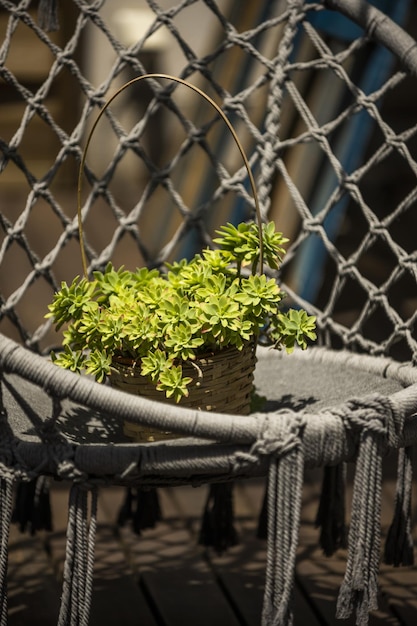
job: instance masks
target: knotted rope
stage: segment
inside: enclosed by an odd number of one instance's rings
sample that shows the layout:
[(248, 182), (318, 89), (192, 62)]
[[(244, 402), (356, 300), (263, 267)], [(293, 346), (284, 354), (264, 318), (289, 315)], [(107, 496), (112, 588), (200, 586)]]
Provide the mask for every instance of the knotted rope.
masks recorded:
[(337, 618), (342, 619), (348, 618), (356, 610), (356, 625), (363, 626), (368, 623), (369, 611), (377, 609), (378, 575), (380, 555), (381, 535), (380, 521), (382, 481), (382, 459), (388, 446), (398, 446), (403, 424), (401, 417), (397, 414), (388, 398), (381, 396), (374, 396), (367, 400), (350, 400), (339, 414), (347, 429), (358, 432), (359, 446), (353, 489), (352, 511), (348, 542), (348, 556), (345, 576), (339, 594), (337, 605)]
[(7, 575), (8, 553), (8, 547), (9, 531), (13, 505), (13, 479), (9, 476), (0, 478), (0, 591), (0, 626), (7, 626)]
[(414, 565), (414, 559), (413, 540), (411, 532), (411, 504), (412, 482), (412, 448), (408, 447), (399, 449), (397, 483), (394, 516), (387, 537), (385, 548), (385, 562), (390, 565), (398, 566), (403, 565)]
[(265, 120), (265, 131), (262, 144), (262, 151), (260, 161), (260, 173), (258, 183), (258, 194), (263, 212), (267, 216), (271, 201), (270, 193), (274, 180), (274, 174), (277, 168), (277, 157), (279, 153), (281, 140), (279, 133), (286, 75), (286, 69), (294, 44), (295, 36), (301, 20), (304, 18), (305, 12), (303, 0), (291, 0), (288, 4), (288, 20), (279, 43), (278, 52), (275, 58), (272, 72), (270, 92), (268, 100), (267, 113)]
[(9, 532), (13, 508), (13, 484), (14, 482), (13, 473), (10, 469), (10, 458), (11, 454), (8, 445), (8, 439), (6, 425), (7, 419), (7, 415), (4, 407), (2, 390), (0, 385), (0, 439), (1, 443), (0, 450), (0, 626), (7, 626), (7, 581)]
[(262, 457), (268, 456), (270, 460), (268, 474), (267, 499), (267, 553), (266, 576), (262, 621), (262, 626), (283, 626), (292, 623), (292, 602), (295, 561), (298, 539), (304, 468), (304, 457), (301, 437), (305, 424), (305, 416), (294, 412), (285, 411), (270, 414), (265, 421), (263, 429), (248, 453), (236, 453), (236, 466), (239, 467), (243, 464), (258, 463)]
[(88, 512), (88, 491), (85, 486), (73, 485), (70, 493), (65, 565), (64, 565), (63, 588), (58, 626), (69, 626), (75, 624), (79, 626), (88, 626), (92, 594), (94, 555), (97, 515), (97, 489), (91, 489), (91, 508)]

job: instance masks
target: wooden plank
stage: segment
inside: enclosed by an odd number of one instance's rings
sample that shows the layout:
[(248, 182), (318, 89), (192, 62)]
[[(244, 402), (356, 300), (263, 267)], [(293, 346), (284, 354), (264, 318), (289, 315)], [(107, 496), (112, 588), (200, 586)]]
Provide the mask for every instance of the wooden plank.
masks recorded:
[[(264, 490), (263, 481), (258, 479), (237, 483), (234, 490), (236, 524), (241, 543), (220, 556), (197, 544), (201, 518), (207, 491), (207, 487), (195, 488), (190, 486), (159, 490), (164, 519), (156, 528), (147, 530), (139, 538), (128, 526), (118, 530), (115, 525), (118, 511), (124, 497), (124, 490), (119, 488), (104, 488), (100, 491), (93, 600), (90, 624), (94, 626), (118, 623), (128, 626), (139, 623), (149, 626), (185, 626), (197, 623), (258, 626), (262, 609), (265, 569), (265, 542), (256, 538), (256, 527)], [(34, 537), (23, 536), (13, 526), (10, 538), (9, 591), (10, 595), (10, 625), (41, 624), (45, 626), (56, 624), (59, 606), (67, 518), (68, 486), (56, 485), (51, 496), (55, 530), (47, 535), (40, 533)], [(320, 487), (319, 481), (307, 478), (305, 484), (296, 578), (295, 625), (340, 624), (335, 618), (336, 599), (345, 568), (346, 552), (341, 550), (332, 558), (324, 557), (318, 547), (318, 532), (314, 525)], [(370, 626), (382, 625), (414, 624), (417, 613), (417, 571), (416, 567), (399, 569), (381, 565), (381, 609), (371, 615)], [(383, 528), (387, 528), (392, 513), (394, 482), (391, 478), (384, 483)], [(351, 499), (351, 490), (348, 486), (347, 501)], [(343, 620), (350, 626), (355, 620)]]
[(134, 577), (112, 527), (100, 526), (96, 547), (96, 555), (91, 613), (89, 624), (93, 625), (114, 624), (129, 626), (140, 624), (144, 626), (155, 626), (156, 622), (153, 614), (143, 593)]
[[(316, 546), (316, 537), (311, 544), (307, 540), (307, 533), (305, 533), (302, 546), (298, 554), (297, 573), (298, 584), (302, 587), (320, 614), (324, 622), (330, 626), (340, 624), (340, 620), (336, 620), (336, 607), (338, 592), (343, 579), (346, 562), (342, 551), (331, 557), (324, 556)], [(390, 611), (384, 598), (381, 594), (379, 598), (380, 610), (370, 613), (369, 626), (379, 626), (386, 625), (399, 626), (399, 622)], [(356, 621), (354, 617), (342, 621), (349, 626), (354, 626)]]
[(385, 600), (389, 605), (392, 611), (399, 619), (401, 624), (415, 624), (417, 621), (417, 571), (415, 566), (411, 567), (406, 567), (397, 569), (386, 565), (381, 565), (380, 581), (381, 587)]
[(233, 495), (235, 522), (239, 543), (220, 555), (210, 548), (206, 549), (206, 557), (214, 571), (224, 592), (239, 618), (240, 622), (246, 626), (258, 626), (261, 620), (265, 579), (265, 543), (256, 539), (256, 522), (251, 503), (246, 497), (244, 483), (236, 482), (233, 488)]
[[(257, 538), (256, 533), (265, 490), (265, 479), (256, 479), (238, 483), (235, 488), (235, 496), (237, 515), (244, 510), (245, 518), (238, 518), (238, 527), (241, 538), (241, 544), (235, 550), (240, 550), (241, 554), (232, 571), (229, 564), (227, 571), (221, 558), (216, 563), (216, 567), (220, 568), (221, 574), (225, 584), (234, 598), (235, 602), (241, 606), (242, 613), (248, 626), (258, 626), (262, 609), (265, 580), (266, 556), (266, 542)], [(295, 580), (294, 593), (294, 626), (302, 626), (306, 624), (310, 626), (320, 626), (315, 611)]]
[[(393, 613), (398, 617), (402, 624), (414, 624), (417, 620), (417, 565), (402, 567), (394, 567), (382, 563), (380, 569), (380, 574), (379, 579), (382, 592)], [(382, 512), (381, 519), (385, 537), (391, 523), (395, 502), (395, 488), (396, 490), (394, 463), (391, 463), (391, 472), (389, 467), (387, 473), (391, 473), (390, 477), (384, 481), (382, 496)], [(413, 525), (412, 530), (413, 536), (416, 537), (417, 529), (417, 520), (414, 514), (412, 520)], [(417, 484), (414, 480), (413, 487), (412, 501), (415, 502), (417, 495)], [(413, 464), (414, 476), (416, 476), (416, 469), (417, 461), (415, 458)]]
[(152, 601), (161, 623), (167, 626), (191, 626), (195, 624), (202, 626), (213, 626), (213, 624), (223, 624), (229, 626), (238, 626), (239, 623), (226, 599), (219, 589), (216, 582), (207, 569), (199, 571), (188, 562), (185, 568), (178, 567), (172, 570), (145, 573), (142, 578), (142, 583)]
[[(331, 557), (324, 556), (318, 545), (318, 531), (315, 527), (314, 521), (316, 515), (321, 486), (318, 480), (305, 485), (304, 501), (302, 512), (302, 521), (300, 533), (300, 545), (297, 563), (297, 577), (300, 584), (317, 608), (326, 624), (330, 626), (340, 624), (340, 620), (336, 620), (335, 616), (338, 592), (343, 579), (346, 565), (347, 554), (346, 550), (340, 550)], [(386, 625), (398, 626), (400, 622), (391, 608), (389, 600), (393, 590), (380, 579), (379, 610), (370, 613), (369, 626), (379, 626)], [(352, 494), (352, 471), (350, 471), (346, 492), (347, 507), (349, 511)], [(356, 623), (353, 617), (342, 622), (348, 626), (352, 626)], [(387, 486), (384, 482), (384, 491)]]
[[(261, 618), (265, 583), (266, 543), (256, 537), (256, 530), (264, 492), (264, 480), (255, 479), (236, 483), (233, 490), (234, 498), (235, 524), (239, 539), (239, 545), (230, 548), (224, 553), (220, 555), (210, 548), (205, 550), (205, 557), (217, 579), (218, 583), (238, 618), (240, 623), (246, 626), (258, 626)], [(190, 521), (193, 535), (197, 540), (203, 501), (194, 497), (189, 501), (193, 493), (186, 489), (174, 490), (171, 496), (179, 512), (188, 510), (191, 514)], [(295, 619), (295, 626), (309, 625), (310, 626), (319, 626), (315, 613), (298, 587), (295, 586), (295, 604), (297, 608)]]
[(159, 490), (164, 518), (154, 529), (146, 529), (139, 538), (129, 527), (122, 528), (120, 532), (129, 556), (146, 597), (157, 617), (158, 624), (169, 626), (184, 626), (197, 624), (211, 626), (216, 623), (238, 626), (238, 622), (204, 557), (204, 549), (197, 545), (196, 537), (192, 529), (193, 518), (175, 506), (175, 492), (183, 490), (186, 494), (186, 499), (191, 505), (192, 513), (201, 512), (206, 490), (179, 487), (174, 490)]
[[(239, 522), (238, 526), (241, 538), (241, 544), (233, 548), (225, 555), (220, 556), (212, 555), (211, 559), (220, 579), (228, 593), (231, 603), (236, 607), (236, 611), (240, 615), (242, 623), (248, 626), (259, 626), (262, 610), (265, 582), (266, 550), (265, 542), (256, 538), (256, 525), (254, 521)], [(319, 626), (322, 622), (318, 621), (316, 614), (297, 583), (294, 588), (294, 626), (303, 626), (307, 624), (311, 626)]]
[(35, 537), (22, 533), (13, 525), (10, 530), (9, 543), (8, 588), (8, 610), (9, 626), (54, 626), (57, 622), (59, 608), (61, 588), (56, 579), (52, 565), (48, 558), (44, 542), (44, 534), (40, 533)]
[[(139, 623), (144, 626), (156, 626), (156, 622), (136, 578), (135, 573), (126, 557), (123, 547), (115, 527), (115, 522), (118, 509), (123, 497), (123, 491), (119, 488), (103, 488), (99, 494), (97, 518), (97, 529), (92, 603), (89, 626), (103, 626), (116, 624), (126, 626), (135, 626)], [(65, 555), (65, 542), (68, 508), (68, 488), (58, 488), (53, 491), (52, 504), (54, 531), (49, 537), (49, 547), (52, 559), (56, 570), (62, 574)]]
[[(336, 604), (338, 591), (344, 575), (346, 563), (346, 551), (341, 550), (332, 558), (325, 557), (318, 546), (319, 533), (314, 524), (321, 487), (321, 471), (308, 473), (305, 480), (300, 534), (300, 545), (297, 560), (296, 573), (295, 624), (316, 623), (337, 624), (341, 622), (335, 619)], [(255, 532), (258, 512), (261, 505), (264, 489), (262, 482), (258, 480), (248, 481), (239, 486), (239, 502), (246, 500), (247, 505), (252, 511), (252, 522), (246, 524), (248, 528), (253, 524), (253, 534), (245, 538), (248, 548), (248, 553), (253, 555), (251, 559), (256, 561), (257, 555), (256, 545), (249, 548)], [(373, 612), (370, 618), (370, 625), (381, 624), (398, 624), (399, 606), (396, 607), (397, 611), (391, 609), (393, 594), (393, 588), (387, 585), (381, 575), (380, 610)], [(413, 586), (413, 577), (408, 578), (408, 572), (404, 572), (402, 576), (397, 572), (399, 579)], [(403, 613), (401, 617), (405, 623), (410, 623), (410, 614)], [(402, 597), (411, 601), (412, 593), (403, 592)], [(347, 502), (351, 497), (351, 483), (347, 489)], [(354, 624), (354, 619), (343, 621), (347, 624)], [(261, 565), (260, 574), (264, 571), (264, 564)], [(227, 584), (231, 586), (232, 582), (228, 580)]]

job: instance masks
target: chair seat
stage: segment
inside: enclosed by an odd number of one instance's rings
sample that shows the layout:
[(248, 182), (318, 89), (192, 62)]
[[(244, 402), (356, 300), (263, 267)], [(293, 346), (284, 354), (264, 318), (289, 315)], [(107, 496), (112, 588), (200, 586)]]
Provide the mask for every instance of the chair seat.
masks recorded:
[[(356, 450), (355, 438), (350, 437), (339, 416), (348, 400), (379, 394), (388, 397), (406, 388), (417, 375), (412, 368), (386, 359), (364, 356), (318, 348), (289, 355), (269, 348), (258, 346), (254, 386), (261, 397), (262, 409), (246, 417), (206, 413), (195, 411), (161, 403), (152, 403), (148, 406), (157, 407), (162, 414), (174, 412), (187, 422), (190, 435), (157, 443), (135, 444), (123, 434), (123, 418), (106, 408), (113, 398), (116, 405), (121, 397), (132, 405), (147, 405), (147, 401), (99, 384), (87, 378), (62, 370), (42, 357), (29, 355), (34, 361), (33, 374), (10, 372), (3, 376), (3, 402), (7, 422), (2, 424), (7, 437), (13, 437), (16, 462), (29, 473), (41, 468), (43, 472), (74, 478), (77, 473), (99, 483), (106, 481), (121, 484), (180, 484), (191, 481), (199, 482), (267, 474), (267, 458), (251, 463), (235, 463), (241, 451), (248, 452), (266, 425), (285, 417), (304, 416), (306, 420), (305, 445), (305, 462), (307, 466), (320, 465), (327, 453), (330, 464), (355, 456)], [(38, 359), (49, 374), (62, 381), (63, 390), (56, 417), (51, 396), (36, 380), (39, 375)], [(82, 384), (91, 392), (85, 403), (77, 403), (75, 390)], [(309, 432), (312, 442), (319, 430), (323, 431), (323, 449), (309, 448)], [(326, 443), (333, 435), (342, 441), (339, 451), (327, 450)], [(105, 390), (108, 401), (104, 398), (100, 410), (94, 405), (94, 394)], [(415, 440), (414, 419), (409, 419), (404, 437)], [(201, 423), (209, 431), (213, 419), (213, 435), (199, 436)], [(215, 429), (222, 420), (226, 432), (219, 436)], [(171, 425), (174, 432), (180, 429), (177, 416)], [(67, 391), (70, 380), (73, 393)], [(134, 421), (140, 422), (140, 417), (133, 416)], [(18, 347), (17, 351), (29, 352), (23, 348)], [(342, 458), (332, 458), (335, 453)]]

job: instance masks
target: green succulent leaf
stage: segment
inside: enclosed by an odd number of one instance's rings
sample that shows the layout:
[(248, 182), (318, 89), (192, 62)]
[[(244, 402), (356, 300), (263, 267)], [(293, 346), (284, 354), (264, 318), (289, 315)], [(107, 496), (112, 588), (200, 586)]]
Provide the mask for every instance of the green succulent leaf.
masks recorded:
[(103, 382), (107, 375), (109, 375), (111, 370), (112, 359), (111, 355), (108, 354), (103, 351), (99, 350), (95, 350), (90, 353), (89, 357), (85, 361), (85, 367), (87, 374), (90, 374), (94, 376), (97, 382)]
[(270, 222), (263, 225), (263, 245), (264, 263), (272, 269), (278, 269), (282, 261), (282, 258), (286, 251), (284, 246), (289, 240), (283, 236), (281, 232), (276, 231), (274, 222)]
[(271, 334), (272, 338), (279, 344), (285, 347), (286, 351), (289, 353), (293, 352), (295, 345), (299, 345), (302, 349), (306, 349), (308, 345), (308, 339), (312, 341), (316, 340), (316, 318), (307, 314), (306, 310), (299, 310), (291, 309), (285, 313), (279, 313), (277, 317), (276, 329)]
[(106, 302), (109, 298), (112, 295), (121, 293), (132, 286), (133, 280), (131, 273), (122, 266), (117, 270), (114, 269), (111, 263), (108, 263), (104, 272), (95, 271), (93, 274), (97, 285), (97, 295), (98, 301), (102, 304)]
[(274, 279), (270, 279), (263, 275), (252, 275), (241, 281), (241, 291), (234, 297), (247, 308), (252, 316), (258, 317), (262, 323), (267, 314), (275, 312), (282, 297), (279, 287)]
[[(116, 270), (110, 262), (103, 271), (95, 271), (92, 280), (76, 277), (71, 284), (63, 282), (48, 308), (47, 317), (53, 320), (58, 331), (63, 325), (63, 351), (53, 357), (54, 362), (74, 372), (86, 371), (102, 382), (111, 370), (113, 356), (130, 357), (141, 363), (141, 373), (152, 381), (159, 390), (178, 401), (187, 394), (191, 379), (183, 375), (181, 363), (193, 360), (203, 354), (231, 346), (242, 349), (246, 342), (256, 339), (261, 330), (266, 328), (274, 344), (291, 352), (297, 344), (303, 349), (316, 338), (314, 317), (301, 310), (280, 311), (280, 306), (285, 296), (274, 279), (257, 273), (260, 253), (260, 232), (256, 223), (242, 223), (235, 226), (229, 223), (219, 229), (214, 242), (219, 248), (204, 250), (190, 259), (166, 264), (166, 270), (140, 268), (132, 272), (122, 267)], [(262, 225), (262, 235), (264, 263), (275, 271), (280, 265), (287, 241), (272, 222)], [(242, 270), (246, 266), (252, 270), (250, 276)]]
[(193, 336), (193, 327), (188, 322), (182, 322), (177, 325), (172, 327), (169, 334), (165, 340), (165, 346), (175, 357), (179, 357), (184, 360), (195, 359), (195, 352), (204, 342), (203, 338)]
[(96, 286), (96, 282), (91, 282), (84, 278), (76, 277), (69, 286), (64, 280), (61, 284), (61, 289), (54, 295), (53, 302), (48, 306), (49, 312), (45, 317), (49, 318), (53, 318), (56, 325), (56, 329), (59, 330), (63, 324), (80, 318), (83, 314), (84, 309), (90, 305), (91, 300), (94, 296)]
[[(261, 247), (260, 243), (259, 226), (254, 223), (241, 223), (236, 227), (229, 223), (221, 228), (216, 232), (221, 236), (213, 240), (220, 246), (220, 249), (229, 263), (235, 262), (239, 268), (243, 265), (247, 265), (251, 266), (253, 275), (256, 271), (256, 268), (259, 261)], [(288, 242), (288, 239), (284, 237), (282, 233), (276, 231), (274, 222), (270, 222), (262, 225), (263, 261), (272, 269), (278, 269), (285, 251), (284, 244)]]
[(187, 397), (189, 393), (187, 386), (192, 382), (192, 378), (183, 376), (181, 366), (174, 366), (169, 369), (161, 372), (157, 387), (158, 390), (164, 391), (167, 398), (173, 398), (178, 403), (183, 397)]
[(54, 352), (51, 353), (51, 358), (54, 363), (64, 368), (76, 373), (80, 373), (84, 367), (85, 357), (82, 351), (78, 350), (73, 350), (70, 346), (66, 345), (63, 351), (57, 354)]
[(144, 376), (148, 376), (155, 384), (160, 379), (161, 373), (171, 368), (173, 364), (173, 358), (168, 356), (164, 351), (157, 349), (141, 359), (141, 374)]

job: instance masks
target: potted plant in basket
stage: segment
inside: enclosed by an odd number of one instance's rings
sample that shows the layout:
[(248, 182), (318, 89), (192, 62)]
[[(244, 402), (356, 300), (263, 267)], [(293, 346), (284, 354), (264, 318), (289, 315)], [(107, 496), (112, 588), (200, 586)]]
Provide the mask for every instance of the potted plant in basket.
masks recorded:
[[(51, 355), (55, 363), (76, 372), (85, 371), (101, 382), (107, 379), (117, 387), (158, 400), (164, 399), (200, 409), (239, 414), (249, 414), (252, 394), (256, 344), (261, 331), (266, 329), (271, 344), (291, 352), (296, 344), (306, 349), (308, 339), (315, 340), (315, 318), (302, 310), (283, 311), (281, 307), (285, 295), (273, 278), (268, 278), (264, 271), (265, 265), (274, 270), (279, 268), (287, 239), (277, 232), (273, 223), (262, 224), (258, 198), (249, 162), (232, 125), (220, 107), (199, 88), (179, 78), (164, 74), (140, 75), (126, 83), (106, 102), (90, 131), (80, 164), (78, 187), (78, 211), (80, 242), (84, 276), (75, 278), (70, 286), (64, 281), (49, 307), (48, 317), (53, 318), (57, 329), (66, 326), (63, 336), (63, 352)], [(254, 198), (257, 222), (222, 225), (214, 242), (216, 249), (206, 249), (191, 259), (168, 264), (160, 270), (143, 268), (132, 271), (108, 265), (103, 272), (96, 271), (89, 280), (83, 239), (80, 196), (82, 175), (87, 151), (92, 135), (102, 115), (117, 95), (132, 84), (147, 78), (169, 79), (186, 86), (201, 96), (215, 109), (232, 134), (246, 167)], [(124, 432), (140, 439), (152, 440), (164, 435), (147, 431), (127, 425)]]
[[(206, 249), (192, 259), (168, 264), (163, 271), (143, 268), (132, 271), (121, 268), (116, 271), (110, 263), (103, 272), (95, 271), (92, 280), (76, 277), (70, 286), (64, 281), (49, 307), (48, 317), (53, 318), (57, 329), (66, 324), (63, 336), (63, 351), (51, 356), (55, 363), (76, 372), (84, 370), (101, 382), (107, 378), (122, 388), (161, 400), (165, 398), (188, 405), (240, 413), (248, 413), (252, 386), (255, 346), (261, 330), (265, 330), (272, 344), (291, 353), (296, 344), (305, 350), (308, 340), (315, 340), (315, 318), (302, 310), (280, 310), (285, 296), (275, 280), (257, 272), (262, 237), (264, 261), (271, 269), (277, 269), (284, 253), (283, 244), (287, 241), (272, 223), (262, 225), (262, 232), (256, 223), (227, 224), (218, 230), (217, 249)], [(210, 386), (217, 387), (223, 382), (234, 397), (228, 406), (222, 406), (210, 396)], [(209, 388), (205, 384), (205, 366), (220, 356), (226, 359), (219, 382), (209, 373)], [(235, 394), (226, 377), (233, 368), (237, 363), (239, 388)], [(242, 359), (249, 366), (242, 368)]]

